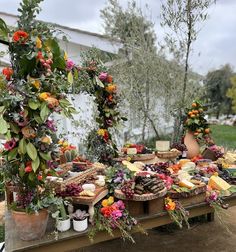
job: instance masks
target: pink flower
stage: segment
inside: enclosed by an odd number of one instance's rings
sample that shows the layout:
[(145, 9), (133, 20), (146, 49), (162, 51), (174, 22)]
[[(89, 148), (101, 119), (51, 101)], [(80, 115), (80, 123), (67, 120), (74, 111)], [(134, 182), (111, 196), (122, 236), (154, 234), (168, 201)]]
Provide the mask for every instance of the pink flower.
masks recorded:
[(119, 210), (114, 210), (114, 212), (113, 210), (111, 214), (113, 219), (116, 220), (120, 218), (121, 216), (122, 218), (122, 212)]
[(99, 78), (101, 81), (105, 81), (107, 78), (108, 74), (105, 72), (101, 72), (99, 76)]
[(66, 61), (66, 70), (71, 71), (72, 69), (75, 65), (75, 63), (71, 60), (70, 59)]
[(123, 201), (121, 200), (120, 200), (115, 203), (118, 207), (120, 210), (124, 210), (125, 209), (125, 205)]
[(8, 151), (12, 150), (16, 145), (16, 141), (14, 138), (12, 139), (9, 141), (8, 141), (4, 144), (4, 148)]

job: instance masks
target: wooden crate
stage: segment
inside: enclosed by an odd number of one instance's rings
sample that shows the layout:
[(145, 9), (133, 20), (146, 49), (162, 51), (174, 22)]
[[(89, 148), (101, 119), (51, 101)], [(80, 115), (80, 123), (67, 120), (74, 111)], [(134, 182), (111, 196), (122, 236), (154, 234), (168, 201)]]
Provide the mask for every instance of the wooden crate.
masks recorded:
[(183, 206), (184, 207), (192, 205), (195, 205), (200, 203), (205, 202), (206, 197), (206, 193), (199, 193), (201, 194), (191, 196), (191, 197), (186, 198), (182, 198), (178, 199)]
[(158, 199), (151, 200), (147, 202), (148, 204), (148, 214), (156, 214), (164, 211), (164, 197), (160, 197), (162, 198), (156, 198)]
[(123, 200), (124, 204), (125, 204), (126, 208), (131, 216), (133, 217), (137, 217), (142, 216), (145, 214), (146, 214), (146, 208), (147, 202), (143, 201), (135, 201)]

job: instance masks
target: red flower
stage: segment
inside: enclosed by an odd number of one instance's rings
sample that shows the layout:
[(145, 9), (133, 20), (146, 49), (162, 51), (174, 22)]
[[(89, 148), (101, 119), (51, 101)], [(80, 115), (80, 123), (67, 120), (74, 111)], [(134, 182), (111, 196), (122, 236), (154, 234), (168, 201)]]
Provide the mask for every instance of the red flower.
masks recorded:
[(5, 145), (3, 145), (6, 150), (9, 151), (13, 149), (16, 145), (16, 141), (13, 137), (12, 139), (8, 141), (5, 143), (3, 144)]
[(20, 30), (16, 31), (13, 35), (13, 42), (20, 42), (24, 44), (28, 38), (29, 36), (29, 34), (28, 33), (22, 30)]
[(103, 137), (106, 142), (107, 142), (109, 138), (109, 134), (107, 130), (104, 132), (104, 136)]
[(43, 175), (38, 175), (37, 177), (39, 181), (41, 181), (43, 177), (41, 176)]
[(9, 81), (10, 80), (13, 73), (13, 69), (8, 67), (4, 68), (3, 67), (2, 74), (5, 75), (6, 80)]
[(31, 165), (29, 165), (25, 167), (25, 172), (28, 173), (29, 173), (33, 170)]
[(113, 100), (113, 96), (111, 95), (108, 96), (108, 101), (112, 102)]
[(43, 56), (41, 51), (39, 51), (37, 55), (37, 59), (40, 59), (38, 60), (43, 59)]

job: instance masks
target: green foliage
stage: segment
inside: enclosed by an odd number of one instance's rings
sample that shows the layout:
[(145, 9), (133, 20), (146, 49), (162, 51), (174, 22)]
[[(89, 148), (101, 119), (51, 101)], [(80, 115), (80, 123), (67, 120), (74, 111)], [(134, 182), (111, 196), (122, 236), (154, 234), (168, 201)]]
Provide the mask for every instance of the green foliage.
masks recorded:
[(232, 109), (236, 114), (236, 75), (235, 75), (231, 77), (230, 80), (232, 87), (227, 90), (226, 96), (231, 99), (232, 99)]
[(231, 66), (227, 64), (219, 69), (212, 71), (208, 72), (208, 73), (205, 80), (206, 89), (206, 93), (208, 101), (208, 102), (213, 104), (215, 113), (217, 118), (218, 118), (221, 113), (225, 113), (230, 114), (231, 112), (231, 108), (232, 104), (231, 99), (225, 94), (227, 94), (227, 90), (231, 87), (231, 78), (234, 74), (233, 70)]

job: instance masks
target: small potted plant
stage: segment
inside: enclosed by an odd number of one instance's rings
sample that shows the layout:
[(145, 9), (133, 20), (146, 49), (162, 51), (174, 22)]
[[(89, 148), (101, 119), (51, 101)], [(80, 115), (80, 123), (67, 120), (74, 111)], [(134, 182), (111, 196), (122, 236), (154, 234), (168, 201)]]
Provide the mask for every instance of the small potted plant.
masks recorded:
[(62, 232), (67, 231), (69, 230), (71, 225), (70, 218), (66, 211), (65, 205), (68, 205), (68, 202), (64, 201), (62, 199), (58, 202), (57, 207), (57, 211), (52, 214), (52, 217), (56, 219), (56, 227), (58, 231)]
[(72, 217), (73, 215), (73, 226), (74, 230), (80, 232), (86, 230), (88, 227), (88, 218), (89, 214), (84, 211), (83, 211), (79, 209), (78, 209), (73, 213)]

